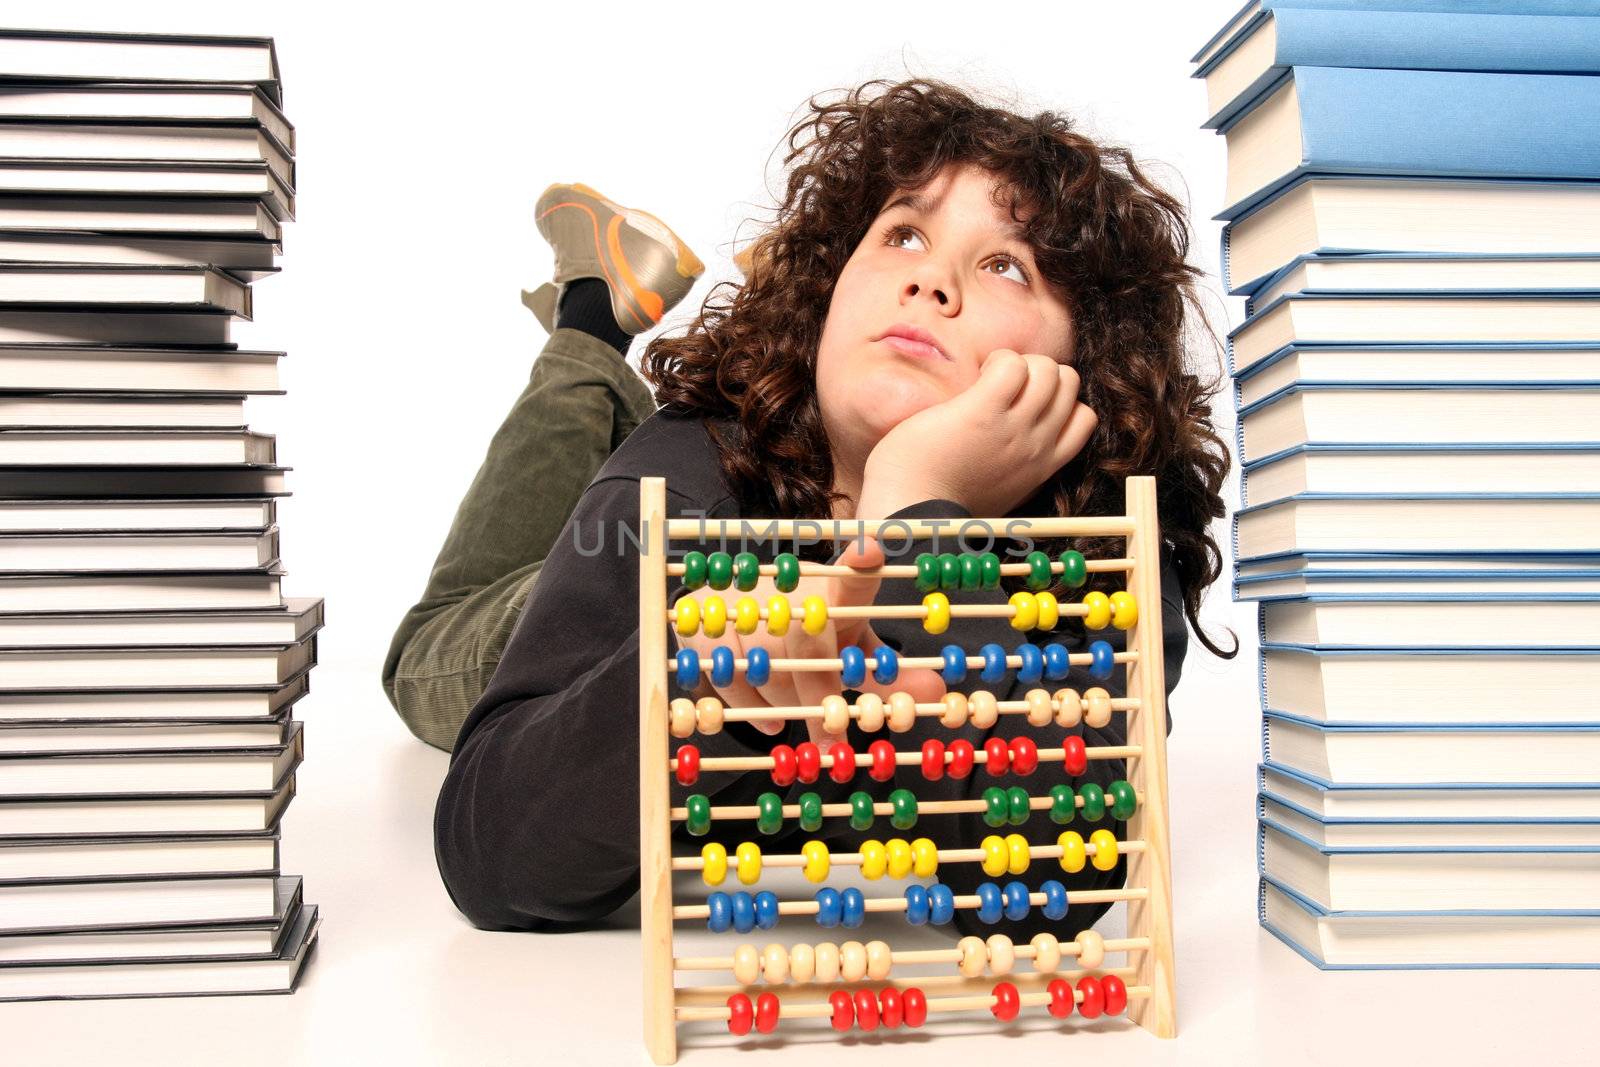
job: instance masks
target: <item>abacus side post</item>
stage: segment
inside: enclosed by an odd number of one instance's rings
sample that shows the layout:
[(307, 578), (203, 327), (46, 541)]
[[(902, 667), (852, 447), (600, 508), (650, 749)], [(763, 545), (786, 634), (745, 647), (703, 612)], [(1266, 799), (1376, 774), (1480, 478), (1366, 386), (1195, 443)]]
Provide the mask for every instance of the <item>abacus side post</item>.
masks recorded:
[(1175, 985), (1166, 753), (1166, 720), (1160, 560), (1161, 539), (1154, 477), (1140, 476), (1126, 479), (1127, 516), (1135, 521), (1135, 533), (1128, 538), (1128, 548), (1135, 561), (1128, 585), (1140, 610), (1128, 645), (1139, 652), (1138, 663), (1127, 674), (1127, 695), (1139, 701), (1138, 711), (1129, 713), (1128, 742), (1140, 746), (1142, 755), (1129, 761), (1129, 781), (1145, 798), (1127, 824), (1127, 837), (1145, 842), (1144, 851), (1128, 855), (1128, 886), (1148, 889), (1146, 900), (1128, 902), (1129, 936), (1149, 936), (1152, 948), (1139, 955), (1137, 983), (1151, 988), (1150, 998), (1129, 1005), (1130, 1016), (1142, 1027), (1163, 1038), (1176, 1037)]
[(668, 767), (666, 596), (667, 560), (665, 479), (650, 476), (640, 480), (639, 658), (640, 846), (640, 902), (643, 975), (643, 1024), (646, 1047), (654, 1063), (665, 1065), (676, 1063), (675, 1004), (672, 939), (673, 935)]

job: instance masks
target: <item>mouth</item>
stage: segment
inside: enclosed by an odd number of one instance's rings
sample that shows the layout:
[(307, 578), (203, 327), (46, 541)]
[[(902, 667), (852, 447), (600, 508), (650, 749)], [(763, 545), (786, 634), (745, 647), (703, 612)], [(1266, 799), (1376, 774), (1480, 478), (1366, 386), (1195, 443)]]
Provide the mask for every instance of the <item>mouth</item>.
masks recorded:
[(907, 356), (948, 362), (952, 359), (931, 333), (921, 328), (902, 323), (894, 325), (876, 339), (884, 343), (892, 349)]

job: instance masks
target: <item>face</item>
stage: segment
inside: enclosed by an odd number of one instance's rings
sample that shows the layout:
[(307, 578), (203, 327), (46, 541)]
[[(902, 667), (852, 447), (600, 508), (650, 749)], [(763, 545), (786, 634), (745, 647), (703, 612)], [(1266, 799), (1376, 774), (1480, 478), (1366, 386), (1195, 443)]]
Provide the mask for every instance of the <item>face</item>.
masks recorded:
[[(1043, 279), (992, 175), (974, 165), (951, 165), (920, 191), (900, 190), (890, 196), (840, 274), (831, 299), (818, 350), (817, 383), (821, 411), (837, 463), (859, 465), (888, 430), (912, 414), (955, 395), (975, 381), (982, 361), (995, 348), (1043, 354), (1063, 363), (1072, 362), (1074, 342), (1071, 315), (1063, 295)], [(932, 338), (932, 346), (884, 337), (901, 326)]]

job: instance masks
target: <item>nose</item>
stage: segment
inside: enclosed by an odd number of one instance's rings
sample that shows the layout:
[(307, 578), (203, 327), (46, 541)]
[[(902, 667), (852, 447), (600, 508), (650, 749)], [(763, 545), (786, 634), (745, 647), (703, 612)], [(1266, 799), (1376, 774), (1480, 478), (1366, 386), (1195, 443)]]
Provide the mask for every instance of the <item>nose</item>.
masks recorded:
[(960, 292), (952, 272), (933, 256), (920, 259), (911, 269), (902, 289), (900, 302), (905, 305), (920, 298), (932, 298), (939, 313), (947, 316), (956, 314), (960, 309)]

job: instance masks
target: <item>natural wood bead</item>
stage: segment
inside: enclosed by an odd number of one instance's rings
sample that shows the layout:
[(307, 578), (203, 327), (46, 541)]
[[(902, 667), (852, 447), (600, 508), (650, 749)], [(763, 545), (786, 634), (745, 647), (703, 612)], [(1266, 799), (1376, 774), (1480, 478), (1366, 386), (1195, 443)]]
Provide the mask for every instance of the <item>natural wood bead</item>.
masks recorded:
[(735, 978), (740, 984), (749, 985), (755, 983), (760, 972), (760, 953), (754, 944), (745, 943), (738, 946), (735, 950), (733, 972)]
[(1037, 727), (1048, 726), (1054, 718), (1055, 710), (1048, 691), (1041, 688), (1036, 688), (1029, 691), (1025, 696), (1029, 706), (1026, 717), (1030, 725)]
[(998, 976), (1011, 973), (1015, 960), (1015, 949), (1011, 938), (1003, 934), (993, 934), (987, 940), (986, 945), (991, 973)]
[(915, 697), (907, 691), (895, 691), (890, 698), (889, 727), (892, 732), (901, 733), (909, 731), (915, 724), (916, 718)]
[(1057, 691), (1055, 698), (1057, 705), (1055, 721), (1058, 726), (1070, 728), (1077, 726), (1081, 722), (1083, 709), (1081, 699), (1077, 689), (1065, 688)]
[(1080, 932), (1076, 939), (1078, 950), (1077, 960), (1080, 967), (1089, 970), (1097, 969), (1103, 964), (1105, 951), (1103, 937), (1095, 931), (1090, 929)]
[(841, 694), (829, 694), (821, 700), (823, 730), (827, 733), (835, 735), (843, 735), (849, 726), (850, 718), (848, 701)]
[(972, 934), (959, 939), (957, 946), (962, 955), (958, 967), (959, 973), (965, 977), (975, 977), (982, 974), (987, 964), (987, 950), (983, 939)]
[(1095, 687), (1085, 691), (1088, 708), (1085, 718), (1087, 725), (1094, 728), (1103, 728), (1109, 724), (1112, 716), (1111, 699), (1109, 693), (1104, 688)]
[(840, 950), (837, 944), (830, 942), (822, 942), (815, 945), (815, 980), (821, 982), (832, 982), (838, 979), (840, 966)]
[(882, 697), (878, 693), (865, 692), (856, 700), (857, 722), (858, 727), (862, 732), (874, 733), (882, 730), (885, 720), (885, 705)]
[(772, 984), (783, 983), (787, 979), (790, 969), (790, 961), (788, 951), (780, 943), (769, 943), (762, 951), (762, 974), (765, 981)]
[(716, 734), (722, 730), (724, 721), (724, 708), (722, 702), (714, 696), (707, 696), (700, 699), (696, 705), (696, 722), (699, 732), (706, 734)]
[(669, 730), (673, 737), (683, 739), (693, 735), (696, 724), (696, 707), (693, 701), (687, 698), (678, 698), (671, 701), (669, 713)]
[(797, 983), (806, 983), (811, 981), (815, 973), (815, 965), (816, 961), (814, 948), (808, 943), (797, 943), (790, 949), (789, 958), (790, 978)]
[(1031, 939), (1030, 943), (1034, 950), (1034, 969), (1041, 973), (1051, 973), (1059, 968), (1061, 957), (1059, 942), (1056, 936), (1047, 932), (1040, 932)]
[(998, 718), (998, 702), (993, 692), (979, 689), (970, 696), (968, 703), (971, 724), (981, 729), (986, 729), (994, 725)]
[(892, 968), (892, 949), (887, 942), (880, 940), (873, 940), (866, 943), (867, 961), (867, 977), (873, 980), (881, 980), (887, 978)]
[(968, 711), (968, 700), (965, 694), (958, 691), (951, 691), (946, 693), (942, 700), (946, 710), (940, 716), (940, 723), (949, 729), (956, 729), (966, 725), (969, 716)]
[(866, 975), (867, 959), (865, 944), (852, 940), (843, 943), (840, 947), (840, 976), (847, 982), (858, 982)]

